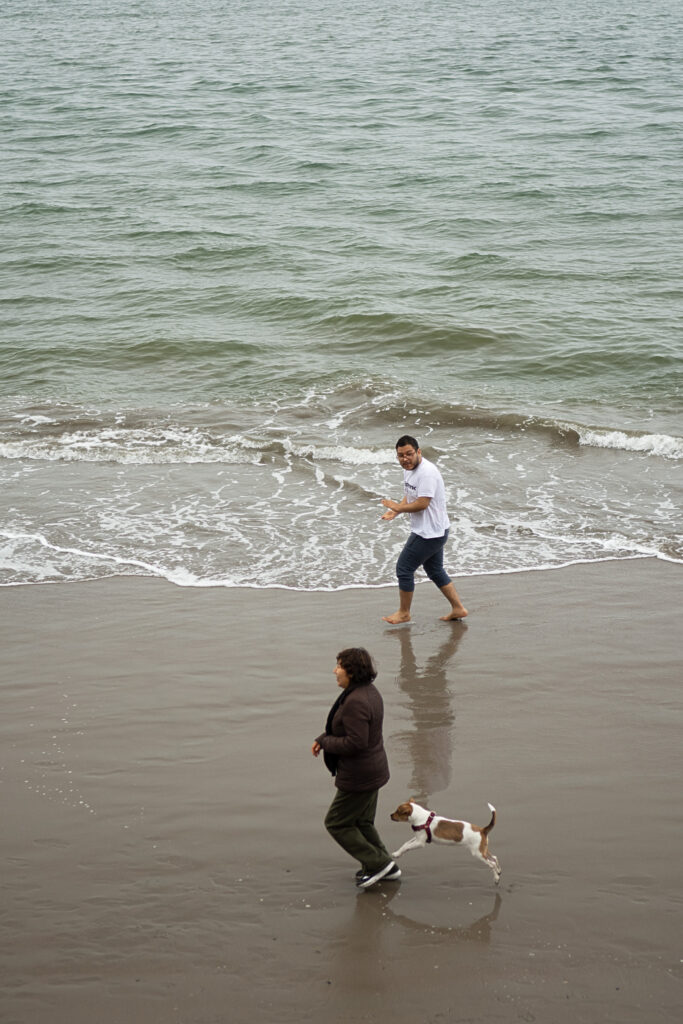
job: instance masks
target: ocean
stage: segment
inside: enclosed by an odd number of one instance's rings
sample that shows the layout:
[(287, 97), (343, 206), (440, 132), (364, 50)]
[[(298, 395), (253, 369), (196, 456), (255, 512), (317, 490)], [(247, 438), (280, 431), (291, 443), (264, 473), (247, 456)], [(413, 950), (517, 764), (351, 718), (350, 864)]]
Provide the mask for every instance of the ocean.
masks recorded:
[(60, 0), (54, 3), (5, 0), (0, 17), (4, 46), (0, 90), (3, 115), (0, 382), (0, 585), (76, 582), (118, 575), (155, 576), (180, 585), (328, 590), (395, 585), (394, 562), (407, 534), (406, 521), (381, 522), (381, 497), (400, 498), (402, 477), (393, 451), (399, 434), (414, 434), (445, 477), (452, 526), (445, 564), (455, 576), (551, 568), (575, 562), (646, 556), (683, 561), (680, 509), (683, 214), (680, 44), (683, 8), (673, 0), (469, 2), (214, 0)]

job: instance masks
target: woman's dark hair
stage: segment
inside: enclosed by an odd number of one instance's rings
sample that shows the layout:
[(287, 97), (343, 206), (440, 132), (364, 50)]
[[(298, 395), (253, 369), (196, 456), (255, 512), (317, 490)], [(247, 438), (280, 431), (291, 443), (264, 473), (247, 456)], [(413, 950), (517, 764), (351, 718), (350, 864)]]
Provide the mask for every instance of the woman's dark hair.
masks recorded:
[(349, 677), (351, 684), (355, 686), (367, 685), (373, 681), (378, 675), (371, 657), (367, 650), (363, 648), (347, 648), (337, 653), (337, 661)]
[(409, 445), (413, 447), (415, 451), (419, 451), (419, 445), (417, 440), (413, 437), (409, 435), (403, 435), (396, 443), (396, 449)]

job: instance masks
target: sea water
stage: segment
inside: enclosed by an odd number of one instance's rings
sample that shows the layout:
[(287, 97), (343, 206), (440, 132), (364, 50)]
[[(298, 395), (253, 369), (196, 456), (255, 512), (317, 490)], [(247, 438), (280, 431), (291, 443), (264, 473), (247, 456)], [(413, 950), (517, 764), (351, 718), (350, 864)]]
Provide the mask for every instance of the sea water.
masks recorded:
[(79, 581), (119, 574), (161, 576), (178, 584), (325, 589), (390, 585), (408, 523), (381, 521), (380, 498), (403, 493), (393, 445), (400, 434), (413, 434), (444, 474), (452, 523), (447, 565), (455, 575), (548, 568), (576, 561), (645, 556), (683, 560), (680, 517), (682, 248), (680, 3), (674, 0), (467, 2), (228, 0), (61, 0), (57, 3), (5, 1), (0, 16), (4, 45), (0, 90), (3, 115), (0, 380), (0, 583)]

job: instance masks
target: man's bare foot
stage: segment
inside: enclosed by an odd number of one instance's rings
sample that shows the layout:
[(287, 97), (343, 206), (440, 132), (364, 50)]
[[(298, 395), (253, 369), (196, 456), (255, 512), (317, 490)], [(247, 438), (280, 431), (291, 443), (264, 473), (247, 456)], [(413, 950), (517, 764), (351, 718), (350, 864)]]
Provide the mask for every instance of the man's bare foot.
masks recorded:
[(468, 615), (468, 611), (463, 607), (465, 606), (460, 606), (460, 608), (455, 608), (447, 615), (440, 617), (442, 621), (455, 621), (463, 619)]
[(389, 616), (382, 616), (383, 620), (391, 624), (400, 624), (405, 623), (410, 621), (410, 614), (399, 611)]

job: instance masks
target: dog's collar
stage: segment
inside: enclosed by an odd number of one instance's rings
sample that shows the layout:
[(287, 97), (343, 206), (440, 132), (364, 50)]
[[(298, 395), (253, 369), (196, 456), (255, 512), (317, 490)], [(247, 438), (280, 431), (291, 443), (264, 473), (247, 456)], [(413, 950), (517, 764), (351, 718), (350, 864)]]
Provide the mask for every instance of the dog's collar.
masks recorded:
[(417, 832), (418, 831), (425, 830), (427, 834), (426, 842), (430, 843), (432, 840), (431, 828), (430, 827), (433, 820), (435, 816), (435, 812), (430, 812), (429, 816), (425, 824), (419, 825), (411, 825), (412, 829)]

